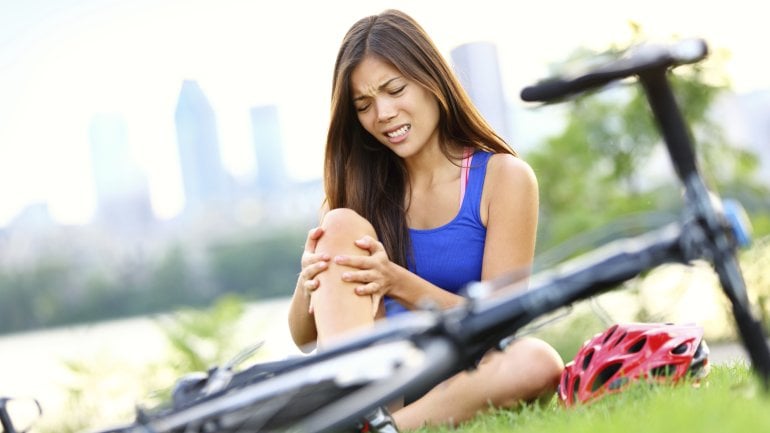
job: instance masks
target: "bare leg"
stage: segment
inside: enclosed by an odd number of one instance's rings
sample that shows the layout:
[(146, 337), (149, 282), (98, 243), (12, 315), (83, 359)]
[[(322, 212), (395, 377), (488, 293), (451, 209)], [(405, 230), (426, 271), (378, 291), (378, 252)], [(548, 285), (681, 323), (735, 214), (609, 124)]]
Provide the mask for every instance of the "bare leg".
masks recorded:
[[(354, 291), (357, 283), (346, 282), (342, 280), (342, 273), (353, 268), (337, 264), (332, 260), (329, 264), (329, 268), (318, 276), (320, 284), (318, 289), (311, 295), (318, 338), (319, 347), (350, 331), (372, 326), (374, 322), (371, 296), (358, 296)], [(366, 235), (376, 238), (375, 231), (369, 222), (355, 212), (349, 209), (333, 209), (324, 216), (321, 226), (325, 231), (318, 244), (315, 252), (325, 252), (333, 258), (337, 255), (362, 255), (370, 253), (354, 245), (354, 241)]]
[(484, 357), (476, 370), (460, 373), (440, 384), (418, 400), (395, 412), (393, 417), (400, 429), (407, 430), (415, 429), (428, 425), (455, 425), (473, 418), (476, 414), (491, 407), (515, 407), (522, 402), (529, 402), (551, 396), (556, 389), (563, 366), (562, 360), (553, 348), (538, 339), (526, 338), (514, 342), (503, 352), (490, 352)]

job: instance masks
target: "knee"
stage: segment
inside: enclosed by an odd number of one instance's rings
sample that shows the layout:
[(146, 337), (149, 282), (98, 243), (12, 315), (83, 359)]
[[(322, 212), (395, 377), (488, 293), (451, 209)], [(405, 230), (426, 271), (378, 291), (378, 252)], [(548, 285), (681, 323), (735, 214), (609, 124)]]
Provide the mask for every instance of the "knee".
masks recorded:
[(373, 236), (375, 232), (373, 226), (363, 217), (353, 210), (348, 208), (337, 208), (329, 211), (324, 215), (320, 225), (324, 229), (325, 235), (348, 234), (357, 234), (359, 237), (364, 234)]
[(526, 373), (528, 394), (524, 399), (531, 401), (541, 398), (549, 397), (556, 391), (564, 366), (563, 361), (557, 351), (547, 343), (535, 338), (524, 338), (514, 342), (510, 349), (516, 353), (517, 364), (524, 367)]

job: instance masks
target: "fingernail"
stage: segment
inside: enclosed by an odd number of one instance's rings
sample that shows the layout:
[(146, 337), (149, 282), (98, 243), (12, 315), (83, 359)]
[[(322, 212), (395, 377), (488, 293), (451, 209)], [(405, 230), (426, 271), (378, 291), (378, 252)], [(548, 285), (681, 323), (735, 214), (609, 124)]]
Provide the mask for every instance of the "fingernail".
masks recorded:
[(336, 263), (343, 263), (345, 259), (345, 257), (343, 256), (336, 256), (334, 259)]
[(342, 279), (347, 281), (351, 279), (351, 274), (346, 272), (342, 274)]

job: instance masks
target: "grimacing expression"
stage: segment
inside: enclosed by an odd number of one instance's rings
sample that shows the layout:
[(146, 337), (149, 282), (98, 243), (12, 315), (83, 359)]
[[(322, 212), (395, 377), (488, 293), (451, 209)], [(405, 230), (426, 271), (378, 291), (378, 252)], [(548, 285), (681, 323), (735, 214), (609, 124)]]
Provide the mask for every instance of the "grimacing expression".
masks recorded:
[(415, 81), (403, 76), (392, 64), (374, 56), (367, 56), (354, 69), (351, 74), (351, 91), (353, 102), (359, 121), (365, 130), (379, 141), (403, 158), (416, 154), (427, 145), (438, 145), (438, 130), (439, 112), (438, 103), (432, 93)]

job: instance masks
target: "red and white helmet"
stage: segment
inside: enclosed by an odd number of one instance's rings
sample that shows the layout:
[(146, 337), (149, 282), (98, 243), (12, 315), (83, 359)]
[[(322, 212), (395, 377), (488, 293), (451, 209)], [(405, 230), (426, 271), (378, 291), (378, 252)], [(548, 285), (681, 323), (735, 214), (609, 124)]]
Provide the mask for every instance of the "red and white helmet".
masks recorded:
[(631, 382), (637, 380), (673, 383), (688, 375), (700, 379), (708, 373), (708, 348), (703, 338), (703, 329), (696, 325), (682, 325), (651, 323), (630, 323), (628, 324), (616, 324), (585, 342), (578, 352), (573, 361), (567, 363), (563, 371), (558, 391), (559, 398), (567, 407), (579, 403), (587, 403), (607, 394), (618, 392)]

